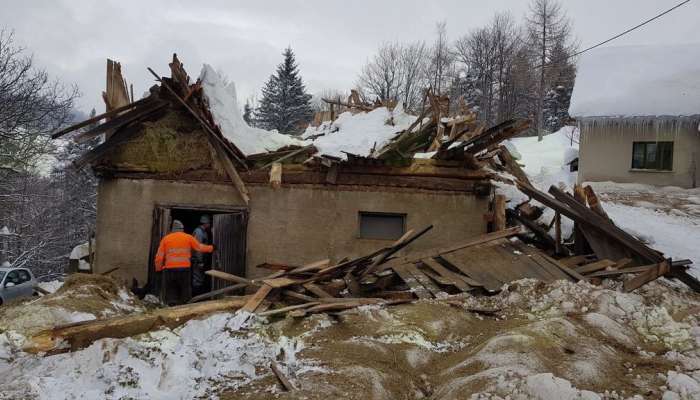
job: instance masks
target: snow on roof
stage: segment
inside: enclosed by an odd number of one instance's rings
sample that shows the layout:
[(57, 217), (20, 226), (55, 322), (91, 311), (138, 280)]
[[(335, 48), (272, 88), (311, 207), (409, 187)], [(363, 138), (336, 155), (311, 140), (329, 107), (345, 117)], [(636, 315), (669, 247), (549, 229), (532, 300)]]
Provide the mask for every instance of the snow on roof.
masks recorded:
[(346, 157), (342, 151), (362, 156), (367, 156), (375, 145), (378, 150), (390, 139), (394, 137), (396, 133), (406, 129), (415, 121), (417, 117), (405, 113), (402, 107), (398, 106), (392, 111), (385, 107), (380, 107), (368, 112), (354, 114), (347, 112), (340, 114), (334, 122), (325, 122), (318, 127), (308, 127), (303, 136), (305, 138), (323, 134), (314, 140), (313, 144), (322, 154), (340, 157)]
[(583, 55), (578, 64), (578, 70), (569, 112), (572, 116), (579, 117), (626, 116), (655, 116), (659, 115), (680, 116), (700, 114), (700, 44), (686, 44), (682, 45), (658, 45), (607, 47), (595, 49)]
[(200, 76), (204, 95), (207, 99), (212, 116), (226, 138), (234, 144), (246, 155), (268, 152), (290, 145), (306, 145), (307, 143), (287, 135), (281, 134), (276, 131), (268, 131), (263, 129), (251, 127), (243, 120), (236, 96), (235, 84), (231, 82), (227, 84), (221, 76), (209, 64), (204, 64)]

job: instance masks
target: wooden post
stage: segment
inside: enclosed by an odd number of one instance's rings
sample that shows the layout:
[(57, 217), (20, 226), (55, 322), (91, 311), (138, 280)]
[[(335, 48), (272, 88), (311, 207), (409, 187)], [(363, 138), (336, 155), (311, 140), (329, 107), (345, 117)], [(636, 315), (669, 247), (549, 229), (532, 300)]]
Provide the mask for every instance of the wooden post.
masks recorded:
[(505, 195), (497, 194), (494, 199), (494, 214), (493, 225), (494, 231), (500, 231), (506, 229), (506, 217), (505, 213), (506, 205), (506, 199)]
[[(575, 222), (574, 225), (574, 254), (585, 254), (590, 252), (590, 246), (584, 236), (579, 224)], [(577, 201), (585, 206), (586, 204), (586, 197), (585, 192), (580, 185), (576, 184), (573, 191), (574, 197)]]
[(282, 182), (282, 163), (276, 162), (272, 164), (270, 172), (270, 184), (273, 189), (280, 189)]
[(555, 212), (555, 250), (556, 254), (562, 254), (562, 245), (561, 224), (561, 215), (559, 212)]

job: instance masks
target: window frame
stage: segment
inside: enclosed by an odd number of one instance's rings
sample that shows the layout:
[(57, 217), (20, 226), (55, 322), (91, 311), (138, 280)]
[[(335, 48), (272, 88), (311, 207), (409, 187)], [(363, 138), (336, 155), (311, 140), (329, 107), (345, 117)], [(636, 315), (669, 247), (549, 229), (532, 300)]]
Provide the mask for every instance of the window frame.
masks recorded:
[[(406, 233), (407, 229), (407, 213), (385, 212), (358, 211), (357, 216), (357, 238), (365, 240), (377, 240), (394, 241), (398, 239)], [(402, 224), (401, 229), (401, 233), (398, 237), (394, 238), (367, 237), (362, 235), (362, 220), (364, 216), (377, 217), (390, 217), (401, 218)]]
[[(632, 148), (631, 171), (649, 171), (672, 172), (673, 170), (674, 141), (633, 141)], [(649, 154), (648, 148), (650, 144), (656, 146), (654, 157), (655, 157), (654, 165), (647, 161), (647, 157)], [(670, 159), (663, 158), (665, 153), (664, 149), (670, 146)], [(637, 164), (636, 153), (641, 153), (642, 157), (641, 165)], [(663, 165), (668, 164), (668, 169)], [(637, 151), (641, 147), (641, 152)]]

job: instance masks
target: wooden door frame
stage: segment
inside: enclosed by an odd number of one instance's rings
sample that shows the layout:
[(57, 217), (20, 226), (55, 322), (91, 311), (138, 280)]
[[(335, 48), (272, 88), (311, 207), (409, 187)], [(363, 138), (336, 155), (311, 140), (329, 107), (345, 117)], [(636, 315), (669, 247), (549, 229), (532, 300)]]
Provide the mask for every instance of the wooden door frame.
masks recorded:
[[(177, 209), (199, 211), (209, 211), (217, 213), (244, 213), (249, 219), (249, 208), (244, 206), (210, 205), (169, 202), (159, 202), (154, 204), (152, 213), (151, 240), (151, 247), (149, 252), (149, 256), (146, 286), (151, 293), (155, 288), (155, 269), (154, 260), (157, 250), (158, 244), (167, 231), (157, 239), (154, 237), (161, 231), (156, 226), (156, 216), (159, 209), (164, 209), (168, 210), (167, 215), (171, 215), (173, 209)], [(248, 225), (246, 224), (244, 235), (247, 249), (247, 237)]]

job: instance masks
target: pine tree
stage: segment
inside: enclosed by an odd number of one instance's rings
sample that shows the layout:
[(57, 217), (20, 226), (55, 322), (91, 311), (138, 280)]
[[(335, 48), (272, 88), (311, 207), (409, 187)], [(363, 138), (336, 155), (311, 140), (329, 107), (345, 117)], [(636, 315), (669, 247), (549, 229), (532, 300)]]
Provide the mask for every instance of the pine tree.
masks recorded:
[(307, 94), (298, 70), (294, 54), (291, 48), (287, 48), (283, 53), (284, 61), (278, 66), (275, 74), (271, 76), (262, 91), (262, 98), (255, 114), (256, 123), (259, 127), (270, 130), (275, 129), (284, 134), (295, 134), (300, 132), (313, 116), (313, 112), (310, 101), (312, 96)]
[(243, 118), (246, 123), (247, 124), (252, 127), (255, 126), (253, 119), (252, 112), (253, 111), (251, 106), (250, 105), (249, 101), (246, 100), (243, 111)]

